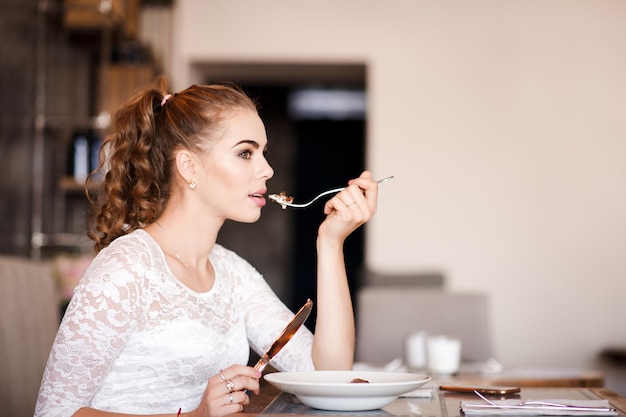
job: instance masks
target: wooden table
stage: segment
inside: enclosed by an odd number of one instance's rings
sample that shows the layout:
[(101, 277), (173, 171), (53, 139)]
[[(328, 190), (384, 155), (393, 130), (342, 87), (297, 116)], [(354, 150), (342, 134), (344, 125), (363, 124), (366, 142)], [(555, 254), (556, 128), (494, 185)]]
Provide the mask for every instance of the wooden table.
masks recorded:
[(590, 387), (599, 388), (604, 387), (604, 375), (601, 371), (583, 370), (569, 370), (556, 368), (540, 369), (530, 369), (521, 368), (490, 374), (462, 373), (453, 377), (438, 380), (438, 382), (489, 385), (504, 385), (524, 387)]
[[(459, 408), (460, 401), (466, 399), (476, 399), (477, 397), (471, 394), (462, 394), (446, 392), (433, 389), (431, 398), (399, 398), (383, 409), (360, 412), (339, 412), (316, 410), (303, 405), (291, 394), (284, 393), (263, 381), (261, 394), (251, 396), (251, 404), (245, 407), (243, 415), (251, 416), (276, 417), (303, 415), (318, 415), (337, 417), (346, 415), (384, 417), (417, 415), (418, 412), (421, 417), (462, 417)], [(578, 399), (607, 399), (618, 412), (619, 417), (626, 417), (626, 398), (604, 388), (573, 387), (559, 388), (530, 388), (522, 388), (521, 394), (506, 398), (533, 399), (561, 398)]]
[[(436, 382), (451, 384), (498, 385), (507, 385), (523, 387), (591, 387), (600, 388), (605, 386), (605, 376), (602, 371), (571, 368), (549, 367), (517, 367), (505, 368), (500, 371), (488, 371), (479, 363), (463, 363), (461, 367), (459, 373), (450, 377), (439, 377), (431, 375)], [(384, 369), (384, 365), (378, 364), (371, 365), (359, 364), (361, 370), (374, 370), (379, 371)], [(427, 372), (421, 371), (412, 371), (422, 374)]]

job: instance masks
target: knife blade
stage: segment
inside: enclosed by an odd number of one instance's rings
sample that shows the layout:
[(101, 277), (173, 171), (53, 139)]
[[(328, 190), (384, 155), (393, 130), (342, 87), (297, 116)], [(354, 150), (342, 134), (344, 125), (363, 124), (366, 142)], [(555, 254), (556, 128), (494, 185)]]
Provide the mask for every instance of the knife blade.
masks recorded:
[(256, 364), (254, 368), (261, 372), (268, 366), (270, 361), (285, 345), (294, 335), (296, 332), (308, 317), (313, 306), (312, 300), (307, 299), (306, 303), (301, 308), (294, 317), (288, 324), (279, 336), (266, 351)]

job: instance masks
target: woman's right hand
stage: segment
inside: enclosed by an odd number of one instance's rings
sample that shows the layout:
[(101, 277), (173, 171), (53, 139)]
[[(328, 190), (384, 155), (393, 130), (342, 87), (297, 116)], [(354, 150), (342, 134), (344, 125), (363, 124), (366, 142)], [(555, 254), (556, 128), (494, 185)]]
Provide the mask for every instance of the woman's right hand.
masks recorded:
[(324, 207), (324, 212), (327, 216), (320, 226), (318, 236), (332, 239), (336, 239), (342, 242), (346, 239), (349, 234), (371, 219), (377, 209), (378, 183), (372, 178), (372, 174), (368, 171), (364, 171), (359, 177), (349, 181), (348, 186), (327, 201)]
[(219, 417), (243, 411), (243, 406), (249, 404), (250, 400), (247, 391), (259, 394), (260, 390), (259, 380), (263, 374), (250, 366), (236, 365), (232, 365), (209, 379), (200, 404), (198, 408), (189, 414), (190, 417)]

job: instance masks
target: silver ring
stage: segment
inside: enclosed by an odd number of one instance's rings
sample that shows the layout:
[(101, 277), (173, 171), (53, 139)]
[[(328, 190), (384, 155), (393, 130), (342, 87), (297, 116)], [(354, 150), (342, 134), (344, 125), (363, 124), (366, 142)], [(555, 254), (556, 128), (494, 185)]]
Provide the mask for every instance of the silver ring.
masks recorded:
[(223, 376), (222, 371), (221, 369), (219, 372), (219, 374), (220, 378), (225, 382), (228, 380)]
[(229, 401), (231, 405), (233, 402), (233, 396), (231, 393), (229, 396)]
[(351, 203), (347, 205), (347, 207), (351, 207), (352, 205), (356, 204), (356, 201), (355, 201), (351, 202)]
[(234, 389), (234, 383), (232, 381), (228, 380), (226, 380), (226, 386), (229, 392), (232, 393)]

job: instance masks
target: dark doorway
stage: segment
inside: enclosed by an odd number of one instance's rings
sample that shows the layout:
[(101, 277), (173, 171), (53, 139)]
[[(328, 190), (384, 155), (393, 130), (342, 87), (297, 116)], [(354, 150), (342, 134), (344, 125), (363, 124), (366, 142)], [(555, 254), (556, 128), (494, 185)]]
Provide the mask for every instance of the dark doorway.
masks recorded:
[[(295, 122), (295, 126), (298, 149), (296, 157), (296, 194), (300, 200), (307, 200), (313, 197), (317, 192), (345, 185), (347, 179), (357, 177), (364, 168), (364, 120), (308, 120)], [(316, 287), (316, 252), (315, 243), (318, 227), (325, 217), (323, 210), (325, 200), (321, 200), (309, 209), (296, 210), (295, 217), (294, 244), (295, 248), (293, 273), (294, 285), (293, 298), (299, 302), (309, 297), (314, 298)], [(363, 262), (363, 229), (359, 228), (347, 240), (344, 247), (346, 264), (350, 285), (353, 292), (358, 285), (357, 274)]]

